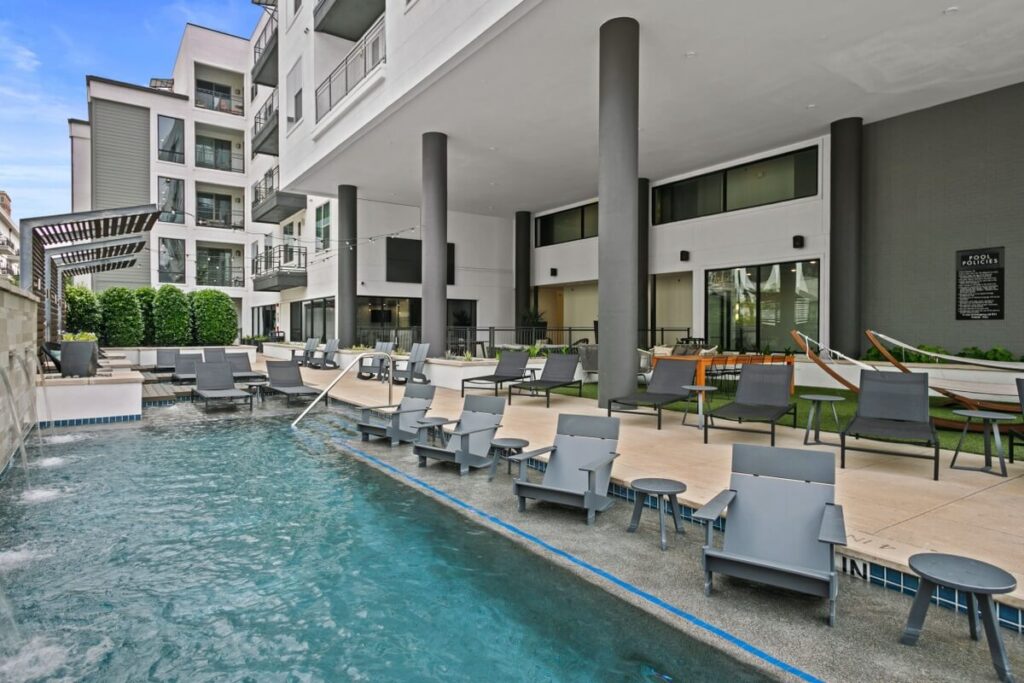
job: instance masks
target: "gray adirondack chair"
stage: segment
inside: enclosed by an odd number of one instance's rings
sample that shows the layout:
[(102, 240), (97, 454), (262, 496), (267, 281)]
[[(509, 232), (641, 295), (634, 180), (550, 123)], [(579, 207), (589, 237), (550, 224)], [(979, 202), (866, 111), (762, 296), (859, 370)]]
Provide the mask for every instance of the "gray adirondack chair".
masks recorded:
[(508, 351), (503, 351), (493, 374), (465, 379), (461, 382), (461, 395), (465, 396), (466, 389), (493, 387), (494, 395), (497, 396), (504, 383), (522, 381), (525, 377), (527, 364), (529, 360), (528, 352)]
[(404, 384), (408, 382), (412, 382), (429, 383), (429, 379), (424, 375), (424, 368), (430, 347), (429, 343), (414, 343), (410, 351), (409, 356), (403, 367), (396, 367), (392, 369), (392, 382), (400, 384)]
[(613, 411), (643, 414), (649, 413), (628, 409), (646, 406), (653, 408), (657, 417), (657, 429), (661, 429), (663, 407), (671, 403), (690, 400), (691, 392), (681, 387), (693, 384), (696, 368), (696, 361), (688, 360), (661, 360), (655, 367), (645, 392), (636, 392), (630, 395), (610, 400), (607, 409), (609, 417)]
[[(828, 625), (835, 624), (838, 586), (833, 547), (847, 544), (842, 506), (835, 504), (835, 466), (833, 453), (742, 444), (734, 444), (730, 488), (720, 493), (693, 515), (706, 526), (706, 543), (703, 548), (706, 595), (711, 593), (714, 574), (722, 574), (828, 599)], [(714, 546), (714, 526), (728, 508), (722, 549)]]
[[(376, 378), (381, 380), (386, 379), (386, 372), (388, 369), (388, 364), (387, 359), (379, 356), (364, 358), (361, 360), (357, 377), (361, 379), (372, 379)], [(376, 341), (374, 349), (375, 352), (392, 353), (395, 346), (394, 342), (382, 341)]]
[(180, 353), (180, 349), (157, 349), (156, 363), (153, 369), (154, 372), (174, 372), (177, 355)]
[[(435, 387), (431, 385), (411, 384), (406, 387), (404, 395), (399, 404), (363, 408), (360, 422), (357, 427), (363, 441), (367, 441), (372, 437), (389, 439), (392, 446), (416, 440), (419, 429), (419, 422), (430, 409), (435, 392)], [(395, 410), (380, 417), (374, 418), (374, 412), (392, 408)]]
[(304, 384), (299, 367), (296, 363), (289, 361), (267, 361), (268, 385), (264, 387), (264, 391), (280, 393), (286, 396), (286, 405), (290, 405), (292, 397), (307, 397), (311, 398), (319, 395), (320, 391)]
[[(939, 441), (929, 413), (928, 373), (902, 373), (861, 370), (860, 388), (855, 416), (841, 433), (841, 467), (845, 467), (846, 451), (851, 450), (933, 460), (933, 480), (939, 480)], [(889, 450), (860, 448), (847, 445), (847, 435), (880, 439), (890, 439), (933, 447), (932, 455)]]
[(739, 427), (720, 426), (714, 422), (718, 419), (734, 420), (739, 423), (748, 422), (766, 422), (770, 424), (771, 446), (775, 445), (776, 423), (787, 414), (792, 414), (794, 429), (797, 421), (796, 403), (792, 402), (790, 393), (794, 367), (784, 364), (778, 365), (743, 365), (741, 371), (734, 401), (716, 409), (707, 411), (707, 418), (703, 429), (704, 443), (708, 443), (709, 427), (742, 431), (756, 431)]
[[(608, 492), (613, 460), (618, 456), (616, 452), (619, 430), (619, 418), (612, 417), (559, 414), (556, 436), (553, 445), (509, 457), (510, 461), (519, 463), (519, 473), (513, 484), (513, 493), (518, 499), (519, 512), (525, 512), (527, 498), (585, 510), (587, 524), (593, 524), (597, 513), (606, 510), (614, 503)], [(544, 453), (550, 454), (541, 483), (533, 483), (528, 480), (528, 461)]]
[(203, 348), (203, 361), (209, 363), (227, 363), (226, 350), (223, 348)]
[(519, 382), (512, 384), (508, 387), (508, 402), (511, 406), (513, 389), (520, 393), (525, 391), (532, 392), (540, 391), (545, 394), (546, 402), (546, 407), (550, 407), (550, 401), (551, 391), (556, 388), (576, 386), (580, 397), (582, 394), (582, 380), (575, 380), (575, 374), (580, 358), (575, 354), (550, 354), (547, 358), (540, 379)]
[(323, 351), (319, 353), (315, 351), (307, 363), (307, 366), (320, 369), (337, 368), (338, 366), (334, 359), (339, 347), (339, 341), (336, 337), (328, 340)]
[(248, 353), (245, 352), (227, 353), (227, 361), (231, 367), (233, 375), (236, 381), (248, 381), (265, 379), (266, 375), (252, 369)]
[(293, 349), (292, 352), (291, 360), (301, 365), (307, 364), (312, 358), (316, 350), (317, 345), (319, 341), (317, 337), (308, 337), (302, 350)]
[[(414, 446), (414, 452), (418, 458), (418, 466), (425, 467), (430, 459), (458, 464), (460, 475), (468, 474), (471, 468), (479, 468), (488, 467), (494, 469), (498, 456), (492, 452), (491, 443), (500, 424), (504, 409), (504, 401), (499, 397), (471, 395), (465, 399), (461, 416), (458, 420), (451, 420), (442, 424), (454, 424), (454, 429), (445, 435), (445, 443), (439, 446), (428, 443), (425, 435), (430, 425), (420, 425), (420, 436)], [(438, 428), (442, 425), (431, 425)]]
[(182, 384), (195, 382), (196, 378), (196, 372), (195, 367), (198, 362), (203, 362), (203, 358), (201, 354), (193, 353), (179, 353), (175, 359), (175, 368), (171, 378), (173, 383)]
[(196, 385), (192, 392), (193, 402), (196, 396), (204, 400), (204, 410), (208, 409), (210, 400), (242, 401), (248, 403), (251, 412), (253, 405), (253, 394), (236, 388), (234, 382), (230, 365), (225, 362), (196, 362), (195, 366), (196, 374)]

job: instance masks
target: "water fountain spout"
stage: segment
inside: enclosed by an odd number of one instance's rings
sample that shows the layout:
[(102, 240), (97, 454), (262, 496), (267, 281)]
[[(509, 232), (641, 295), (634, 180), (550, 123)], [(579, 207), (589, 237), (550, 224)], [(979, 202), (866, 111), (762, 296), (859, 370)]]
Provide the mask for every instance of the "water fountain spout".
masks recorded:
[(28, 461), (27, 454), (25, 450), (25, 437), (23, 429), (22, 421), (18, 413), (13, 390), (8, 374), (5, 368), (0, 367), (0, 381), (6, 390), (7, 396), (7, 401), (11, 414), (18, 450), (19, 451), (26, 480), (26, 488), (30, 488)]
[[(35, 384), (33, 374), (30, 370), (28, 364), (22, 355), (15, 355), (22, 368), (29, 394), (29, 413), (31, 420), (29, 430), (35, 429), (37, 440), (37, 457), (42, 458), (44, 455), (44, 441), (38, 417), (38, 408), (35, 393)], [(48, 418), (52, 419), (47, 396), (46, 396), (45, 381), (42, 385), (43, 397), (46, 402)], [(35, 361), (40, 376), (44, 377), (38, 358), (33, 357)]]

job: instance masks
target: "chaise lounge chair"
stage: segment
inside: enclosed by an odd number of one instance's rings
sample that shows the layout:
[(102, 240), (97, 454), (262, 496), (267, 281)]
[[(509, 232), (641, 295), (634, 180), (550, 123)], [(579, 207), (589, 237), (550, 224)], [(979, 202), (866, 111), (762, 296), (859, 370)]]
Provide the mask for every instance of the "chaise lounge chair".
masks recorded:
[[(503, 351), (493, 374), (473, 378), (463, 379), (461, 385), (461, 394), (464, 398), (467, 388), (487, 388), (493, 387), (495, 396), (497, 396), (504, 383), (523, 381), (526, 376), (526, 366), (529, 360), (528, 352), (512, 351)], [(474, 385), (486, 385), (480, 387)]]
[(156, 354), (156, 363), (152, 370), (155, 373), (161, 373), (174, 372), (177, 357), (181, 349), (157, 349)]
[[(420, 424), (420, 436), (414, 446), (414, 451), (420, 467), (426, 467), (428, 459), (458, 464), (460, 475), (468, 474), (470, 468), (490, 467), (490, 478), (493, 478), (498, 456), (492, 452), (491, 443), (495, 433), (500, 426), (500, 422), (504, 409), (504, 402), (500, 397), (480, 396), (470, 396), (465, 399), (462, 413), (459, 419), (435, 425)], [(444, 444), (440, 446), (428, 444), (425, 437), (428, 429), (454, 423), (454, 428), (451, 432), (444, 434)]]
[[(939, 480), (939, 443), (935, 428), (929, 414), (928, 373), (902, 373), (861, 370), (857, 408), (855, 415), (840, 435), (841, 447), (841, 467), (845, 468), (846, 451), (851, 450), (933, 460), (933, 480)], [(859, 448), (847, 445), (847, 437), (851, 435), (857, 438), (864, 437), (881, 440), (892, 440), (932, 447), (934, 452), (929, 455), (877, 449)]]
[[(847, 544), (842, 506), (834, 504), (835, 476), (834, 454), (825, 452), (736, 444), (733, 448), (730, 488), (720, 493), (693, 515), (706, 526), (706, 543), (703, 547), (703, 565), (705, 573), (705, 594), (711, 595), (714, 573), (726, 575), (828, 599), (828, 625), (835, 624), (838, 586), (833, 547)], [(713, 546), (714, 526), (728, 508), (722, 549)]]
[(550, 407), (551, 389), (574, 386), (578, 388), (579, 396), (582, 397), (583, 383), (575, 378), (579, 357), (574, 354), (552, 354), (547, 357), (540, 379), (524, 381), (512, 384), (508, 388), (508, 402), (511, 406), (513, 389), (519, 392), (528, 391), (532, 392), (543, 391), (546, 398), (546, 407)]
[(339, 341), (336, 337), (328, 340), (322, 353), (318, 356), (316, 350), (306, 364), (307, 366), (320, 369), (339, 368), (334, 359), (338, 349)]
[[(404, 395), (399, 404), (362, 408), (361, 422), (357, 426), (363, 441), (368, 441), (370, 437), (385, 438), (389, 439), (393, 447), (402, 442), (410, 442), (416, 439), (420, 427), (419, 422), (430, 409), (436, 388), (431, 385), (411, 384), (405, 388)], [(390, 408), (396, 409), (384, 415), (384, 419), (373, 420), (373, 412)]]
[(298, 364), (290, 361), (267, 361), (268, 384), (263, 391), (277, 392), (286, 396), (286, 405), (290, 405), (292, 397), (308, 397), (313, 398), (319, 395), (320, 391), (304, 384)]
[(209, 363), (226, 363), (228, 362), (225, 348), (203, 348), (203, 361)]
[(793, 418), (793, 427), (796, 428), (797, 413), (795, 404), (790, 399), (793, 370), (791, 365), (744, 365), (741, 369), (734, 401), (713, 410), (708, 410), (704, 426), (704, 444), (708, 443), (709, 427), (742, 431), (756, 431), (739, 427), (720, 427), (714, 424), (715, 419), (735, 420), (739, 423), (748, 422), (765, 422), (770, 424), (771, 446), (775, 445), (776, 424), (784, 415), (791, 414)]
[(308, 337), (302, 350), (293, 349), (292, 352), (291, 360), (299, 365), (307, 365), (315, 353), (319, 339), (316, 337)]
[(230, 364), (223, 362), (196, 362), (195, 366), (196, 374), (196, 385), (192, 392), (193, 402), (196, 396), (204, 400), (204, 410), (208, 409), (210, 400), (224, 400), (233, 401), (241, 400), (248, 403), (251, 412), (253, 405), (253, 393), (240, 390), (235, 387)]
[(172, 383), (177, 384), (193, 383), (196, 379), (196, 364), (203, 361), (202, 355), (193, 353), (180, 353), (176, 356), (174, 372), (171, 377)]
[(663, 407), (669, 404), (691, 399), (691, 392), (681, 387), (693, 384), (696, 370), (696, 362), (691, 360), (662, 360), (655, 367), (645, 392), (637, 392), (627, 396), (610, 400), (607, 408), (609, 417), (614, 412), (649, 414), (643, 411), (618, 409), (614, 406), (624, 406), (630, 408), (637, 408), (641, 406), (649, 406), (654, 409), (657, 417), (657, 429), (661, 429)]
[[(357, 377), (361, 379), (378, 379), (382, 381), (387, 377), (386, 373), (389, 365), (388, 359), (378, 356), (361, 359)], [(392, 354), (395, 345), (394, 342), (379, 341), (375, 343), (374, 352)]]
[(237, 353), (226, 353), (227, 361), (231, 367), (233, 376), (236, 381), (253, 381), (266, 379), (266, 374), (252, 370), (248, 353), (243, 352)]
[(392, 369), (392, 382), (399, 384), (404, 384), (408, 382), (419, 382), (425, 384), (429, 383), (429, 379), (424, 375), (424, 368), (430, 345), (427, 343), (414, 343), (410, 351), (409, 356), (403, 367), (398, 368), (396, 362), (396, 367)]
[[(1015, 449), (1015, 442), (1019, 441), (1024, 443), (1024, 424), (1019, 423), (1008, 426), (1008, 448), (1009, 462), (1013, 465), (1015, 457), (1014, 451)], [(1017, 378), (1016, 383), (1020, 405), (1024, 414), (1024, 378)]]
[[(552, 446), (510, 456), (509, 461), (519, 463), (519, 473), (513, 484), (513, 493), (518, 499), (519, 512), (525, 512), (527, 498), (586, 510), (587, 525), (596, 520), (596, 513), (606, 511), (614, 503), (608, 492), (613, 460), (617, 457), (616, 449), (619, 431), (619, 418), (612, 417), (559, 414), (556, 437)], [(528, 481), (528, 461), (544, 453), (550, 454), (541, 484)]]

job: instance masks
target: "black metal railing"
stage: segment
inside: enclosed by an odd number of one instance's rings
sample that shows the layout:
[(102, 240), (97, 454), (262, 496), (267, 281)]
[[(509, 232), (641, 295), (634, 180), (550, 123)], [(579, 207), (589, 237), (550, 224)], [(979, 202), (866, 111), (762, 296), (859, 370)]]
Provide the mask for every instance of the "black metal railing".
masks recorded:
[(271, 122), (276, 120), (278, 116), (278, 90), (275, 88), (267, 100), (256, 113), (252, 130), (253, 137), (255, 137)]
[(6, 236), (0, 236), (0, 251), (15, 252), (16, 248), (15, 242), (10, 238)]
[(240, 95), (226, 94), (220, 91), (210, 89), (196, 86), (195, 105), (200, 108), (238, 115), (244, 115), (244, 99)]
[(256, 206), (266, 199), (279, 188), (279, 167), (275, 166), (266, 173), (257, 181), (252, 186), (252, 206)]
[(289, 245), (285, 244), (266, 248), (258, 255), (251, 259), (251, 273), (253, 277), (279, 272), (301, 272), (306, 270), (307, 264), (307, 247)]
[(316, 91), (316, 120), (320, 120), (380, 63), (386, 61), (384, 13), (382, 14), (357, 42), (342, 61), (321, 84)]
[(268, 20), (255, 42), (253, 47), (254, 53), (254, 63), (258, 63), (263, 55), (270, 46), (271, 42), (276, 39), (276, 35), (278, 28), (278, 21), (276, 13), (270, 13)]
[(245, 173), (244, 155), (240, 152), (232, 152), (226, 153), (207, 146), (197, 145), (195, 149), (195, 165), (198, 167), (240, 173)]
[(196, 284), (200, 286), (231, 287), (245, 287), (245, 275), (243, 266), (209, 264), (203, 265), (197, 264), (196, 279)]
[(243, 229), (245, 224), (243, 209), (220, 210), (216, 208), (204, 207), (199, 206), (196, 212), (196, 222), (198, 226), (205, 227), (212, 227), (230, 229)]

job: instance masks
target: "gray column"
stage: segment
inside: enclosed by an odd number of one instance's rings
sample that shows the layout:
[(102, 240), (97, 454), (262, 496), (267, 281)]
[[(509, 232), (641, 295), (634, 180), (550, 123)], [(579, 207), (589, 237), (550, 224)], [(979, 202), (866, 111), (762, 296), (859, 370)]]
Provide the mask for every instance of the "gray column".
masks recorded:
[(600, 27), (599, 66), (599, 170), (598, 185), (599, 207), (599, 321), (601, 333), (599, 347), (599, 405), (605, 408), (610, 398), (632, 393), (636, 387), (638, 300), (637, 266), (639, 254), (636, 224), (638, 213), (638, 120), (639, 26), (634, 18), (615, 18)]
[(357, 294), (357, 264), (358, 248), (356, 243), (358, 236), (356, 187), (351, 185), (338, 185), (338, 224), (337, 293), (335, 305), (337, 322), (336, 328), (340, 348), (347, 348), (356, 344)]
[(646, 349), (650, 344), (650, 335), (642, 330), (648, 329), (649, 295), (649, 230), (650, 226), (649, 211), (650, 183), (649, 179), (639, 178), (637, 186), (638, 202), (637, 225), (637, 241), (638, 255), (636, 272), (638, 285), (637, 300), (637, 328), (638, 332), (637, 347)]
[(830, 211), (829, 326), (829, 346), (857, 358), (863, 343), (863, 330), (861, 316), (861, 284), (862, 164), (862, 139), (863, 123), (861, 118), (847, 118), (831, 123)]
[(530, 289), (531, 285), (531, 213), (526, 211), (516, 211), (515, 216), (514, 255), (515, 262), (514, 285), (515, 315), (514, 326), (521, 326), (524, 315), (531, 307)]
[(429, 132), (422, 135), (422, 191), (421, 214), (422, 254), (422, 340), (430, 345), (429, 356), (443, 357), (446, 351), (447, 303), (447, 135), (437, 132)]
[(33, 274), (32, 262), (33, 256), (33, 243), (34, 229), (22, 220), (19, 224), (20, 235), (19, 272), (20, 287), (24, 290), (31, 293), (33, 286), (32, 278)]

